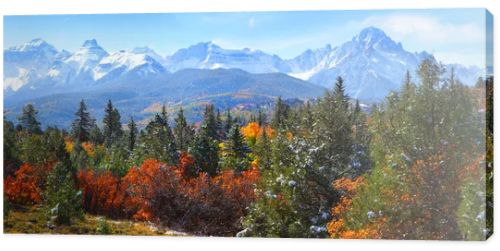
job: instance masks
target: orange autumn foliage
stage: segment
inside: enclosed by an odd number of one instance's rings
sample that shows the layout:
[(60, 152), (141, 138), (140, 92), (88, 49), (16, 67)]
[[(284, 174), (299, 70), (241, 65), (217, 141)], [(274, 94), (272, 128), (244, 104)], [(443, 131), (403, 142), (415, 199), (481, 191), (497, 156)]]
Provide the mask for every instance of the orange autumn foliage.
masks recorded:
[(274, 134), (274, 130), (271, 127), (267, 126), (263, 128), (264, 127), (259, 126), (259, 124), (255, 122), (250, 122), (245, 126), (241, 128), (241, 132), (245, 138), (247, 140), (251, 142), (255, 143), (256, 139), (262, 135), (265, 130), (267, 136), (272, 138)]
[(355, 179), (343, 178), (335, 180), (333, 184), (335, 189), (343, 191), (344, 195), (341, 197), (339, 202), (331, 210), (334, 219), (326, 225), (329, 233), (332, 238), (351, 239), (359, 239), (376, 238), (379, 234), (379, 229), (384, 219), (382, 219), (362, 229), (354, 230), (345, 228), (345, 223), (343, 218), (343, 214), (352, 208), (352, 199), (355, 195), (358, 188), (364, 183), (364, 177), (359, 177)]
[(12, 202), (20, 204), (33, 204), (38, 203), (41, 199), (40, 177), (36, 173), (34, 167), (27, 163), (24, 163), (15, 173), (14, 177), (9, 176), (4, 182), (4, 193), (7, 198)]
[(81, 170), (76, 174), (78, 187), (83, 192), (83, 206), (86, 211), (92, 213), (105, 215), (114, 218), (123, 217), (125, 214), (123, 207), (126, 196), (125, 190), (119, 178), (115, 177), (111, 172), (107, 171), (101, 173), (97, 173), (92, 170), (87, 169), (85, 170)]
[(193, 176), (191, 172), (194, 167), (194, 159), (186, 153), (181, 153), (178, 166), (171, 166), (152, 159), (145, 160), (140, 167), (134, 167), (121, 179), (108, 172), (97, 173), (91, 170), (83, 170), (78, 173), (77, 177), (79, 188), (83, 191), (84, 207), (89, 212), (106, 215), (113, 218), (123, 217), (156, 222), (187, 231), (195, 233), (217, 235), (233, 235), (239, 228), (240, 220), (247, 208), (255, 199), (254, 188), (260, 176), (258, 169), (253, 168), (238, 174), (231, 170), (227, 170), (213, 177), (203, 173)]

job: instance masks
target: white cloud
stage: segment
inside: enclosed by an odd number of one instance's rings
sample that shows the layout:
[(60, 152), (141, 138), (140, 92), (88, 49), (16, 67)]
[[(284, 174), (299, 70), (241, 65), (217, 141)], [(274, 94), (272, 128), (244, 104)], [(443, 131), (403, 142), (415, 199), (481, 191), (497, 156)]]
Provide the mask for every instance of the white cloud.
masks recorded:
[(367, 26), (375, 26), (381, 28), (396, 40), (403, 40), (412, 39), (424, 43), (448, 43), (475, 43), (484, 41), (484, 29), (472, 24), (455, 24), (444, 22), (434, 17), (419, 15), (411, 15), (393, 14), (395, 15), (377, 16), (373, 16), (366, 19), (362, 22), (362, 25)]
[(485, 30), (477, 24), (471, 23), (454, 23), (431, 16), (412, 14), (391, 14), (389, 15), (378, 15), (369, 17), (358, 23), (361, 27), (374, 26), (382, 29), (394, 40), (402, 43), (405, 48), (416, 51), (426, 50), (434, 54), (437, 59), (445, 63), (458, 63), (466, 65), (481, 65), (484, 61), (483, 48), (485, 41)]

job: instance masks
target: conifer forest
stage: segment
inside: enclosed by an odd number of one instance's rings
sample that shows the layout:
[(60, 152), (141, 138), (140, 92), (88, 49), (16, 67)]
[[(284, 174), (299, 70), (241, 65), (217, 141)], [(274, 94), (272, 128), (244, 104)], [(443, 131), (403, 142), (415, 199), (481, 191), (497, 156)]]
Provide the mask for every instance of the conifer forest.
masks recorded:
[(365, 104), (347, 95), (343, 76), (337, 76), (321, 97), (292, 102), (285, 98), (277, 97), (271, 106), (259, 107), (247, 113), (239, 113), (207, 102), (199, 113), (200, 121), (189, 119), (182, 107), (171, 108), (166, 103), (150, 119), (138, 121), (120, 114), (121, 107), (111, 99), (107, 102), (102, 120), (97, 120), (83, 98), (75, 108), (71, 127), (40, 123), (37, 103), (26, 103), (17, 119), (3, 119), (4, 229), (6, 233), (173, 235), (241, 237), (327, 238), (350, 239), (413, 239), (484, 240), (492, 233), (493, 161), (493, 76), (478, 80), (476, 86), (464, 85), (454, 72), (431, 60), (423, 60), (415, 74), (407, 73), (399, 90), (390, 93), (382, 101)]

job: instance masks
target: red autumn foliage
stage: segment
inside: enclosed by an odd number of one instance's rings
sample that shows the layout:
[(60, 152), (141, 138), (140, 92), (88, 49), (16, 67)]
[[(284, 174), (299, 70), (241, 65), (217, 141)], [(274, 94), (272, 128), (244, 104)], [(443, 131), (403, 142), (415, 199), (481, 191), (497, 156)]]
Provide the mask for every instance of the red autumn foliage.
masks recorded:
[(11, 202), (19, 204), (35, 204), (41, 200), (41, 179), (33, 166), (27, 163), (23, 163), (19, 169), (15, 172), (14, 177), (10, 176), (4, 181), (4, 194)]
[(210, 177), (203, 172), (191, 179), (191, 171), (194, 166), (194, 160), (187, 153), (182, 153), (178, 166), (171, 166), (152, 159), (145, 160), (139, 168), (133, 167), (124, 177), (120, 179), (109, 172), (96, 173), (90, 170), (80, 171), (77, 176), (79, 187), (83, 190), (84, 207), (88, 212), (107, 215), (111, 217), (129, 217), (139, 220), (153, 221), (175, 229), (196, 233), (214, 235), (232, 235), (240, 229), (240, 220), (246, 209), (255, 198), (254, 187), (259, 177), (259, 172), (256, 167), (237, 175), (231, 170), (225, 171), (214, 177)]
[(77, 184), (83, 195), (83, 206), (86, 211), (92, 213), (105, 215), (114, 218), (123, 217), (126, 215), (123, 209), (126, 194), (122, 184), (119, 178), (114, 176), (111, 172), (107, 171), (102, 173), (97, 173), (89, 169), (81, 170), (77, 173)]

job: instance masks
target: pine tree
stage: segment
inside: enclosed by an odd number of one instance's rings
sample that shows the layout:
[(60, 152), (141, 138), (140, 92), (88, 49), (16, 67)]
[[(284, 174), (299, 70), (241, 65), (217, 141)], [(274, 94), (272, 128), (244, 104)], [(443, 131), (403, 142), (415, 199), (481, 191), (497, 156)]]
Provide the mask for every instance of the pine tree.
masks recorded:
[(90, 140), (95, 147), (104, 143), (104, 137), (100, 129), (94, 121), (93, 124), (92, 128), (90, 132)]
[(136, 143), (138, 131), (137, 126), (133, 118), (134, 117), (130, 117), (130, 121), (128, 124), (128, 150), (131, 152), (133, 152)]
[(93, 124), (93, 121), (90, 116), (89, 112), (87, 112), (87, 108), (85, 103), (84, 100), (81, 100), (77, 112), (75, 113), (76, 117), (72, 124), (72, 128), (71, 132), (72, 136), (75, 141), (84, 142), (88, 141), (90, 138), (90, 132), (92, 128)]
[(216, 175), (219, 171), (219, 145), (217, 132), (216, 119), (213, 105), (207, 105), (205, 110), (204, 117), (201, 127), (196, 135), (194, 140), (190, 149), (190, 153), (195, 160), (198, 171), (205, 172), (212, 176)]
[(263, 109), (259, 108), (258, 113), (257, 119), (257, 123), (258, 123), (260, 127), (264, 127), (266, 124), (266, 119), (267, 121), (266, 114), (261, 110)]
[(205, 109), (203, 121), (205, 130), (209, 137), (213, 139), (219, 139), (218, 134), (218, 126), (214, 105), (210, 104), (205, 107)]
[(167, 163), (174, 165), (177, 163), (178, 158), (178, 154), (174, 136), (169, 124), (169, 120), (167, 111), (165, 106), (162, 106), (162, 110), (160, 114), (156, 114), (154, 118), (146, 127), (147, 139), (145, 143), (146, 147), (145, 151), (147, 152), (148, 157), (154, 158)]
[(216, 122), (217, 134), (217, 138), (218, 140), (222, 140), (226, 138), (227, 135), (224, 129), (224, 125), (221, 116), (220, 111), (221, 110), (217, 109), (216, 116)]
[(64, 141), (62, 137), (59, 137), (58, 143), (55, 149), (58, 155), (59, 161), (50, 173), (47, 179), (47, 183), (45, 193), (45, 198), (47, 206), (47, 212), (51, 219), (51, 223), (67, 225), (71, 224), (74, 219), (79, 219), (83, 217), (82, 198), (82, 193), (75, 188), (74, 177), (75, 171), (71, 166), (68, 154), (65, 150)]
[(23, 111), (21, 116), (18, 117), (19, 122), (23, 129), (24, 128), (28, 133), (33, 134), (41, 134), (42, 132), (40, 125), (40, 123), (36, 118), (38, 111), (37, 112), (32, 104), (27, 104), (27, 105), (23, 107)]
[(215, 176), (219, 172), (219, 168), (218, 164), (219, 160), (219, 151), (218, 142), (213, 138), (209, 135), (209, 131), (204, 124), (200, 130), (196, 135), (194, 139), (190, 148), (190, 153), (195, 160), (196, 170), (207, 173), (211, 176)]
[(111, 100), (109, 100), (105, 109), (105, 114), (103, 120), (103, 127), (104, 143), (108, 148), (123, 135), (123, 132), (120, 120), (121, 117), (118, 110), (113, 107)]
[(284, 129), (286, 126), (286, 121), (288, 118), (289, 113), (289, 109), (290, 109), (288, 105), (284, 103), (280, 96), (279, 98), (278, 96), (275, 107), (274, 114), (272, 121), (272, 127), (277, 130), (280, 129)]
[(194, 131), (192, 127), (188, 124), (186, 118), (185, 119), (183, 108), (181, 107), (175, 119), (174, 138), (175, 136), (176, 144), (177, 146), (180, 151), (187, 151), (189, 146), (191, 143), (194, 137)]
[(234, 119), (232, 118), (230, 109), (228, 109), (226, 114), (226, 118), (224, 126), (224, 130), (226, 135), (227, 135), (232, 127), (232, 126), (234, 123)]
[(246, 144), (243, 136), (240, 131), (240, 127), (238, 124), (234, 124), (229, 133), (227, 139), (224, 144), (224, 156), (221, 161), (223, 168), (231, 168), (235, 170), (239, 173), (247, 169), (249, 165), (249, 161), (248, 154), (250, 150)]
[(265, 129), (262, 132), (261, 136), (257, 138), (257, 140), (253, 150), (254, 154), (257, 155), (259, 168), (263, 171), (269, 170), (271, 165), (270, 144), (270, 140)]

